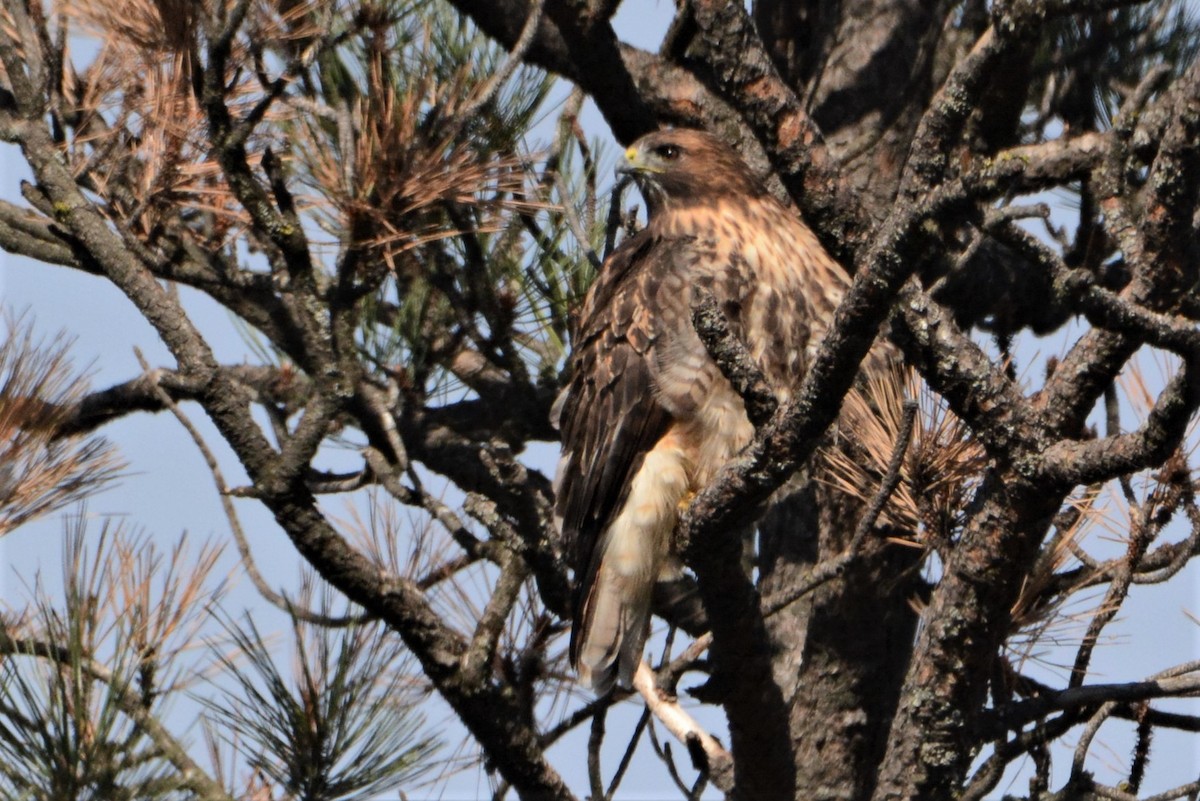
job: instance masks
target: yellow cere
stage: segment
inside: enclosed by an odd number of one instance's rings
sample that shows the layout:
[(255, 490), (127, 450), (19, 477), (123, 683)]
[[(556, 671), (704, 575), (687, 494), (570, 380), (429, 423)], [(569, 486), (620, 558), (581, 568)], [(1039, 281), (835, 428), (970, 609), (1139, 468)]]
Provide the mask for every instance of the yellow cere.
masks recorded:
[(632, 146), (625, 151), (625, 156), (626, 160), (631, 161), (635, 160), (638, 152), (636, 147)]

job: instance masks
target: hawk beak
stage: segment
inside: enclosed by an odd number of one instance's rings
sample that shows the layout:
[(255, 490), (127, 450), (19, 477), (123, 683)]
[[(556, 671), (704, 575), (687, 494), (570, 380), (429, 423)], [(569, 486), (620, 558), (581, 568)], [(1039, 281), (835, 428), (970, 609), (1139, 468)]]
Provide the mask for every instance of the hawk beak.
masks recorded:
[(630, 175), (635, 176), (639, 173), (649, 172), (653, 171), (643, 158), (641, 153), (636, 146), (630, 146), (625, 152), (625, 162), (616, 167), (616, 172), (618, 176), (625, 176)]

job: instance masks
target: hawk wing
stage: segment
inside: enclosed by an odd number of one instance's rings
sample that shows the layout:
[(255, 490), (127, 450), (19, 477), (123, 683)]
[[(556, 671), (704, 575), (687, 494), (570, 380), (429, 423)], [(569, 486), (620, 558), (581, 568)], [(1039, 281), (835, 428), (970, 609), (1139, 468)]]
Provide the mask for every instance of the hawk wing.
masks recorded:
[(645, 257), (656, 248), (645, 230), (614, 251), (589, 295), (576, 326), (570, 382), (555, 403), (555, 424), (559, 427), (564, 445), (556, 478), (556, 514), (573, 554), (577, 573), (577, 593), (583, 596), (597, 565), (588, 565), (603, 549), (598, 541), (628, 496), (630, 482), (645, 453), (667, 432), (671, 417), (657, 399), (648, 351), (659, 336), (654, 315), (647, 313), (644, 276), (652, 267)]
[[(656, 351), (679, 336), (683, 325), (690, 331), (689, 307), (685, 292), (664, 297), (664, 290), (684, 283), (676, 243), (643, 231), (622, 244), (606, 263), (581, 312), (574, 337), (570, 381), (555, 405), (555, 422), (561, 431), (564, 447), (556, 477), (556, 518), (573, 556), (576, 586), (571, 645), (572, 660), (578, 662), (582, 634), (590, 629), (597, 580), (616, 520), (629, 498), (632, 484), (648, 453), (667, 435), (675, 421), (660, 397)], [(640, 658), (641, 632), (620, 630), (636, 640)], [(634, 619), (618, 624), (634, 628), (643, 624)], [(612, 677), (597, 676), (598, 687)]]

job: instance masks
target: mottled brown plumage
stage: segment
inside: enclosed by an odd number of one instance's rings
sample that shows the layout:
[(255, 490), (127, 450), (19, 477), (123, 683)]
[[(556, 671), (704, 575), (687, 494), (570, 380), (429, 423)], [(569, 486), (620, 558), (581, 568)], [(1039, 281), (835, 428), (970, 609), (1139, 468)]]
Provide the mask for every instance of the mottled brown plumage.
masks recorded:
[(573, 551), (577, 588), (570, 654), (583, 682), (603, 694), (617, 681), (627, 687), (642, 656), (653, 584), (670, 565), (669, 544), (680, 506), (748, 443), (753, 433), (742, 402), (704, 348), (691, 324), (691, 290), (700, 285), (713, 293), (733, 330), (746, 344), (778, 398), (785, 401), (798, 384), (849, 280), (795, 213), (771, 197), (737, 154), (717, 139), (700, 131), (664, 130), (641, 138), (625, 155), (649, 207), (648, 227), (624, 242), (605, 263), (580, 312), (574, 334), (570, 381), (554, 408), (564, 447), (556, 480), (558, 525)]

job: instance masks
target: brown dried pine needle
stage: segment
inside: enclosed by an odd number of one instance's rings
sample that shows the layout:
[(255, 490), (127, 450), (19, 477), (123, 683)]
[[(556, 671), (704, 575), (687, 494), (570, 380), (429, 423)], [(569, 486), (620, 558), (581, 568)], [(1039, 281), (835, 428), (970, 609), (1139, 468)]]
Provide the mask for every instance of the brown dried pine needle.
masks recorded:
[(437, 124), (427, 131), (429, 106), (439, 107), (442, 118), (450, 121), (468, 96), (466, 70), (442, 83), (430, 74), (419, 75), (404, 91), (389, 83), (379, 55), (367, 75), (368, 91), (354, 102), (338, 125), (345, 128), (337, 144), (353, 147), (348, 156), (330, 143), (328, 128), (316, 123), (299, 128), (294, 144), (296, 157), (309, 178), (314, 196), (306, 200), (327, 218), (323, 226), (330, 230), (366, 232), (357, 244), (376, 252), (395, 270), (397, 255), (425, 243), (466, 233), (440, 213), (449, 204), (464, 212), (459, 219), (469, 218), (469, 231), (482, 233), (500, 230), (505, 224), (503, 212), (515, 209), (543, 209), (547, 204), (524, 199), (525, 160), (519, 156), (482, 153), (452, 137), (453, 130), (441, 131)]
[(911, 369), (894, 369), (873, 376), (847, 396), (838, 426), (839, 437), (845, 440), (823, 449), (822, 480), (843, 492), (868, 501), (873, 496), (890, 459), (903, 422), (905, 400), (913, 396), (920, 402), (916, 426), (900, 470), (900, 481), (879, 520), (909, 533), (918, 542), (940, 541), (951, 534), (965, 495), (987, 462), (982, 448), (972, 440), (965, 426)]
[(87, 387), (73, 371), (66, 355), (70, 342), (47, 346), (34, 339), (31, 324), (23, 318), (4, 317), (5, 339), (0, 345), (0, 537), (26, 522), (79, 500), (103, 488), (115, 478), (122, 465), (115, 451), (101, 438), (58, 437), (58, 432)]

